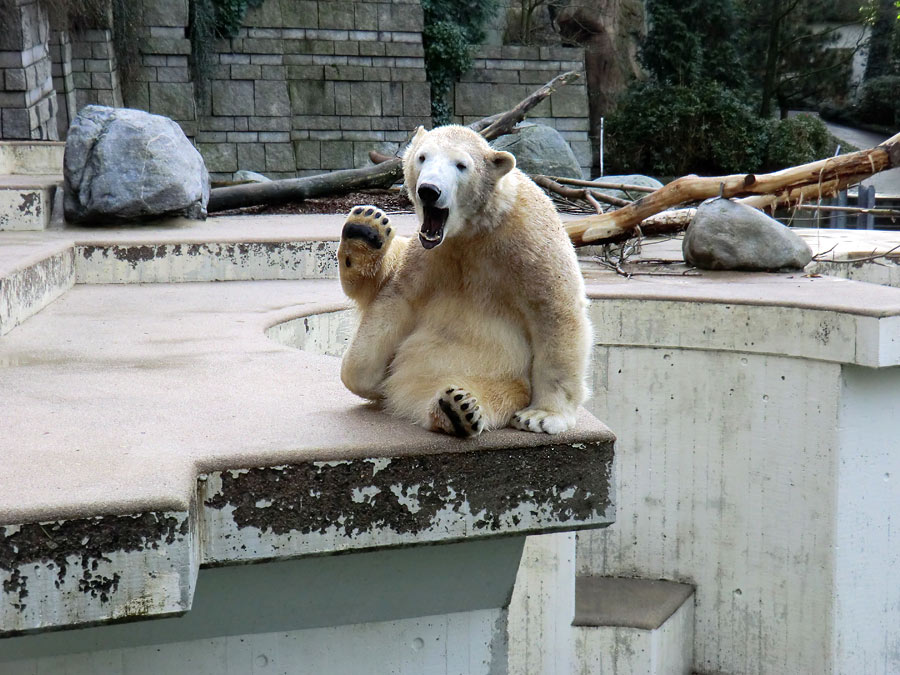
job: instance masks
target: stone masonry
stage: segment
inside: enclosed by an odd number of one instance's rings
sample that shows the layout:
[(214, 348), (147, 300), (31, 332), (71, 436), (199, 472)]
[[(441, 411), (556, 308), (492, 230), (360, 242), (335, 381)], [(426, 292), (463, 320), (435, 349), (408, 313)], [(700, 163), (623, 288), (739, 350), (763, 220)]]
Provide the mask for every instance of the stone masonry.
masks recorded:
[[(454, 104), (457, 121), (466, 124), (512, 107), (533, 91), (557, 75), (570, 70), (584, 72), (584, 48), (570, 48), (551, 46), (505, 46), (483, 45), (476, 52), (472, 70), (462, 76), (454, 91)], [(561, 88), (531, 111), (529, 121), (548, 125), (556, 129), (568, 141), (586, 176), (591, 172), (591, 148), (589, 136), (588, 104), (585, 80), (581, 80)]]
[[(8, 76), (2, 89), (3, 138), (50, 138), (50, 131), (25, 130), (24, 118), (40, 120), (39, 110), (61, 101), (57, 121), (60, 139), (77, 110), (89, 103), (132, 107), (173, 118), (198, 147), (214, 180), (230, 180), (237, 170), (252, 170), (277, 179), (366, 165), (370, 149), (393, 154), (419, 124), (430, 128), (430, 90), (426, 79), (422, 41), (423, 13), (419, 0), (267, 0), (250, 11), (235, 38), (218, 40), (213, 47), (211, 71), (199, 101), (192, 78), (189, 30), (189, 0), (143, 0), (139, 40), (140, 60), (126, 81), (119, 77), (110, 30), (67, 30), (64, 25), (32, 36), (29, 51), (0, 52), (0, 64), (43, 57), (44, 83), (27, 96), (14, 88), (18, 71)], [(464, 76), (454, 92), (458, 120), (463, 123), (510, 108), (535, 88), (567, 69), (583, 70), (583, 52), (578, 48), (482, 46), (477, 54), (473, 71)], [(583, 166), (589, 166), (587, 98), (583, 83), (562, 88), (535, 110), (532, 120), (555, 126), (569, 142)], [(0, 0), (4, 12), (12, 6), (24, 27), (47, 25), (29, 17), (43, 14), (38, 0)], [(21, 112), (10, 104), (33, 99), (33, 113)], [(34, 65), (32, 79), (38, 82), (39, 66)]]
[(0, 138), (56, 140), (58, 136), (56, 121), (57, 104), (51, 71), (51, 62), (48, 49), (49, 25), (47, 10), (38, 0), (0, 0), (0, 112)]

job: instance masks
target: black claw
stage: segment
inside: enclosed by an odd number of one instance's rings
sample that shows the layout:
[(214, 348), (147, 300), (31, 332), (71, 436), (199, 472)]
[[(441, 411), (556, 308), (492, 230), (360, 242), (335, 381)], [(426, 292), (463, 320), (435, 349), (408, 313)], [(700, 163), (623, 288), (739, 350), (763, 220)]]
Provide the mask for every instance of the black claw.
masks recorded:
[(454, 401), (458, 401), (457, 402), (464, 398), (464, 395), (460, 393), (454, 396)]
[(467, 421), (471, 422), (474, 416), (474, 412), (468, 412), (465, 417)]
[(386, 235), (389, 235), (391, 233), (391, 229), (392, 228), (388, 227), (385, 232)]
[(461, 404), (461, 406), (460, 406), (462, 410), (468, 410), (469, 406), (469, 403), (468, 402)]
[(374, 209), (370, 208), (366, 210), (364, 215), (368, 217), (368, 216), (372, 216), (373, 212), (374, 214)]
[(454, 430), (455, 435), (461, 437), (465, 437), (469, 435), (463, 426), (459, 417), (452, 407), (450, 403), (440, 398), (438, 401), (439, 406), (450, 422)]
[(376, 220), (381, 219), (383, 215), (380, 211), (376, 211), (374, 215), (374, 217)]
[(361, 214), (363, 210), (363, 207), (359, 206), (356, 206), (352, 211), (353, 214)]
[(383, 226), (384, 225), (387, 225), (389, 221), (389, 217), (385, 216), (382, 221)]
[(453, 388), (451, 388), (445, 391), (446, 394), (451, 394), (453, 392)]

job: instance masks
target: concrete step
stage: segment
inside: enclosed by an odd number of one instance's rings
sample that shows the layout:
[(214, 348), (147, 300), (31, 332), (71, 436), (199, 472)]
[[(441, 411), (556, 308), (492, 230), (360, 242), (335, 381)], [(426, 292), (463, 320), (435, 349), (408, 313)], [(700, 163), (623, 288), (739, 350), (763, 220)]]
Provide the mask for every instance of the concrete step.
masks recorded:
[(577, 576), (575, 586), (575, 619), (577, 671), (580, 675), (690, 675), (692, 668), (694, 617), (694, 589), (691, 585), (661, 580), (591, 576)]
[(62, 176), (58, 174), (24, 175), (0, 174), (0, 231), (24, 231), (45, 230), (53, 226), (61, 227), (63, 223), (62, 196)]
[(72, 241), (37, 239), (27, 234), (11, 235), (0, 240), (0, 321), (0, 336), (4, 335), (62, 295), (75, 284), (75, 253)]

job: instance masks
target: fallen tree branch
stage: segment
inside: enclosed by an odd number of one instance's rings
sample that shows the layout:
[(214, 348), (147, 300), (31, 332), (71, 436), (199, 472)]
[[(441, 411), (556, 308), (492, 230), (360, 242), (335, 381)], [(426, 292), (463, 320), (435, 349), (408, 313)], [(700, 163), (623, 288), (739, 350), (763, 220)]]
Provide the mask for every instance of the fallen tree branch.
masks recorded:
[[(534, 182), (543, 188), (571, 200), (582, 200), (590, 202), (593, 200), (599, 200), (614, 206), (624, 207), (630, 205), (632, 202), (596, 191), (585, 188), (580, 188), (568, 187), (560, 184), (557, 179), (542, 175), (533, 175), (531, 177)], [(599, 214), (601, 211), (595, 207)]]
[[(363, 189), (387, 188), (402, 179), (401, 158), (385, 156), (379, 153), (375, 157), (385, 160), (371, 166), (337, 171), (305, 177), (223, 187), (211, 190), (207, 211), (211, 213), (231, 209), (262, 204), (274, 204), (325, 196), (332, 196)], [(490, 140), (512, 132), (516, 124), (524, 119), (528, 112), (559, 88), (579, 78), (579, 74), (572, 70), (554, 78), (533, 92), (510, 110), (476, 121), (468, 126), (480, 132), (485, 139)], [(374, 163), (377, 159), (370, 154)]]
[(751, 174), (716, 177), (685, 176), (670, 183), (626, 207), (599, 215), (588, 216), (568, 223), (566, 228), (575, 245), (604, 242), (622, 237), (646, 219), (671, 207), (719, 196), (729, 197), (744, 196), (743, 202), (755, 207), (772, 209), (805, 201), (814, 201), (834, 194), (874, 174), (900, 165), (900, 134), (896, 134), (877, 147), (826, 159), (768, 174), (756, 175)]
[(590, 181), (554, 176), (550, 179), (562, 184), (602, 189), (612, 189), (627, 192), (635, 192), (650, 193), (654, 192), (659, 188), (631, 184), (606, 182), (601, 180)]

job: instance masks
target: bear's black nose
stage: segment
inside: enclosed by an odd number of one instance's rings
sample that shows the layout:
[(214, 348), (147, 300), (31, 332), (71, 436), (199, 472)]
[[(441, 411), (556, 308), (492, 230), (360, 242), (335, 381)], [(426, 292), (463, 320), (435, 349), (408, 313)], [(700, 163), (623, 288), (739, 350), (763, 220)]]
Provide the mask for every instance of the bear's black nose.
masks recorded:
[(422, 202), (426, 205), (434, 205), (441, 196), (441, 190), (435, 185), (427, 183), (423, 183), (418, 188), (417, 193)]

